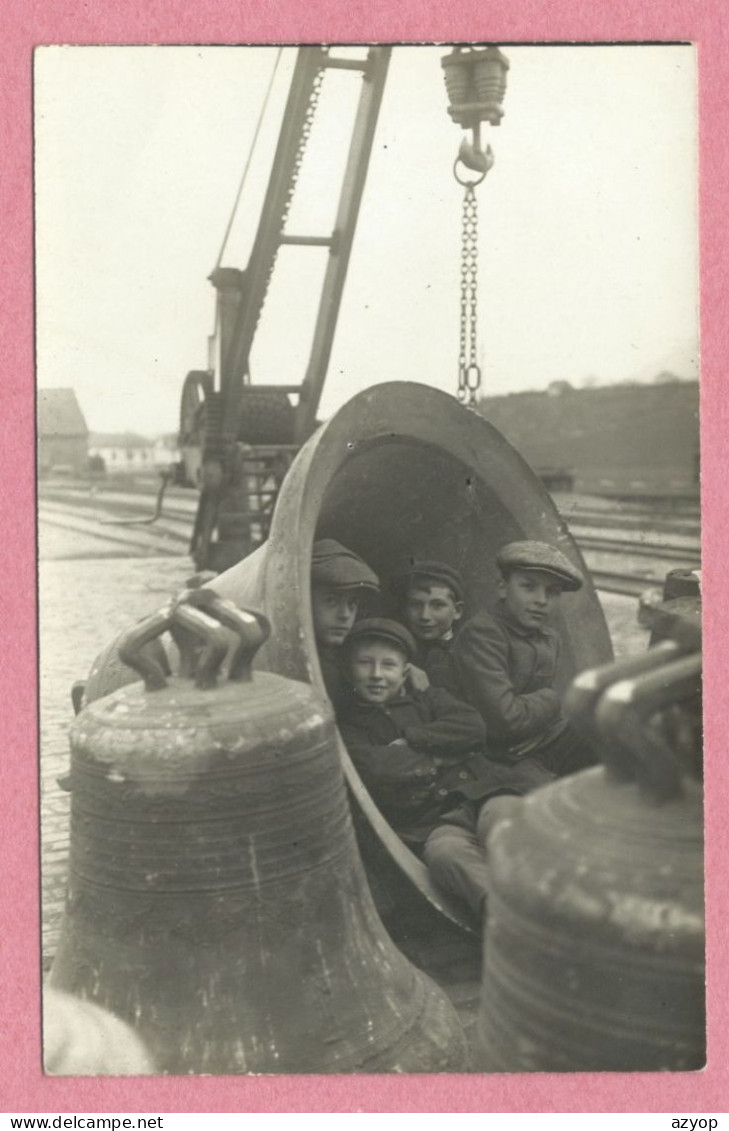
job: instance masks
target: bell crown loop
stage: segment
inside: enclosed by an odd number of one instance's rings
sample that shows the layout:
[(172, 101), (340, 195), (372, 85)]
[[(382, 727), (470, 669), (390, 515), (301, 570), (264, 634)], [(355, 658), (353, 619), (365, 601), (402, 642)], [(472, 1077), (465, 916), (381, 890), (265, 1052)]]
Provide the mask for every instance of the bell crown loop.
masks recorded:
[(177, 633), (173, 637), (181, 649), (181, 674), (194, 679), (195, 687), (201, 690), (207, 690), (216, 687), (220, 669), (228, 650), (228, 639), (221, 623), (200, 609), (181, 602), (175, 608), (171, 629), (173, 633), (177, 629), (187, 629), (189, 634), (185, 640)]
[(259, 610), (243, 609), (228, 598), (224, 598), (211, 589), (202, 588), (190, 591), (185, 596), (185, 602), (181, 607), (190, 606), (198, 610), (202, 610), (218, 621), (224, 627), (237, 634), (239, 639), (229, 667), (228, 676), (229, 680), (240, 682), (250, 681), (252, 677), (252, 662), (258, 650), (269, 638), (271, 631), (270, 620)]
[(672, 742), (662, 729), (651, 725), (652, 719), (676, 705), (697, 700), (701, 692), (702, 654), (695, 652), (657, 665), (654, 670), (626, 679), (619, 679), (608, 688), (597, 706), (596, 719), (598, 730), (603, 739), (603, 761), (617, 778), (636, 780), (643, 793), (655, 802), (662, 803), (684, 795), (684, 779), (690, 770), (679, 744)]
[(145, 645), (157, 638), (171, 627), (174, 608), (173, 602), (169, 602), (163, 608), (134, 625), (125, 633), (119, 642), (118, 654), (121, 661), (140, 675), (144, 681), (146, 691), (163, 690), (167, 685), (165, 674), (157, 658), (144, 650)]
[(683, 796), (685, 776), (700, 776), (695, 741), (688, 741), (685, 733), (681, 741), (672, 733), (670, 713), (690, 708), (700, 700), (702, 662), (692, 637), (662, 641), (641, 654), (581, 673), (574, 681), (565, 698), (565, 708), (575, 725), (599, 744), (603, 763), (611, 776), (618, 781), (635, 781), (644, 795), (656, 804)]
[(145, 650), (145, 646), (168, 630), (180, 648), (180, 674), (194, 679), (197, 689), (210, 689), (216, 687), (221, 667), (229, 649), (229, 629), (239, 637), (228, 671), (229, 680), (241, 682), (250, 680), (252, 661), (258, 649), (270, 636), (270, 622), (260, 611), (242, 610), (231, 601), (221, 597), (211, 590), (184, 590), (181, 596), (128, 630), (119, 642), (118, 653), (123, 662), (141, 675), (147, 692), (163, 690), (167, 685), (166, 675), (157, 657)]

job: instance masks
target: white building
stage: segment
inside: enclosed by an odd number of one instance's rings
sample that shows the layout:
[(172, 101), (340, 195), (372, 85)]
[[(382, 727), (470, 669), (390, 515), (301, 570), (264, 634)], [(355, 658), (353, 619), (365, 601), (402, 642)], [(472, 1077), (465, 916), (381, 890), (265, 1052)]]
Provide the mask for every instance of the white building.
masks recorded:
[(176, 434), (166, 434), (157, 438), (154, 442), (153, 447), (153, 455), (154, 465), (157, 470), (162, 471), (177, 463), (181, 459)]
[(103, 458), (106, 473), (136, 473), (155, 470), (154, 441), (136, 434), (127, 432), (118, 434), (92, 433), (89, 437), (89, 457), (98, 456)]

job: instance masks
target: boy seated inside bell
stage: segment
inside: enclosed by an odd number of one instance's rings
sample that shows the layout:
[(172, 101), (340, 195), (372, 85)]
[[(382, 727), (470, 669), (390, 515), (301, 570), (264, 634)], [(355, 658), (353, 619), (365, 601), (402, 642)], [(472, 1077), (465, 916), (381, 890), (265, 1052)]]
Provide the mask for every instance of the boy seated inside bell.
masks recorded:
[[(461, 813), (461, 805), (475, 805), (501, 790), (500, 772), (483, 754), (485, 727), (479, 712), (438, 686), (421, 691), (410, 690), (407, 678), (416, 643), (404, 625), (381, 617), (359, 621), (350, 632), (346, 646), (353, 696), (338, 716), (338, 727), (354, 764), (383, 815), (403, 841), (428, 863), (428, 840), (445, 819), (465, 822), (470, 829), (470, 808)], [(486, 891), (485, 855), (480, 848), (470, 854), (468, 903), (479, 913)], [(461, 885), (455, 893), (465, 895)]]
[(349, 680), (342, 669), (342, 646), (355, 621), (363, 599), (367, 594), (379, 594), (379, 581), (376, 574), (354, 553), (333, 539), (323, 539), (315, 542), (312, 549), (311, 582), (311, 602), (313, 626), (319, 661), (327, 694), (335, 710), (339, 710), (350, 694)]
[(464, 698), (453, 658), (453, 648), (456, 630), (463, 615), (464, 601), (464, 584), (460, 572), (449, 564), (433, 560), (414, 560), (410, 569), (392, 582), (391, 589), (400, 601), (403, 620), (415, 639), (417, 648), (413, 664), (428, 678), (419, 681), (415, 673), (411, 671), (412, 686), (430, 686), (443, 687), (457, 697)]
[(487, 842), (491, 829), (505, 811), (509, 796), (523, 796), (559, 777), (592, 765), (596, 759), (588, 744), (564, 717), (555, 684), (560, 653), (560, 636), (548, 623), (564, 591), (577, 591), (583, 584), (582, 574), (559, 550), (544, 542), (526, 541), (507, 544), (496, 557), (501, 577), (498, 587), (499, 606), (493, 613), (479, 612), (462, 627), (454, 643), (453, 658), (464, 697), (480, 713), (487, 730), (486, 750), (499, 783), (488, 795), (474, 801), (465, 800), (455, 812), (447, 814), (428, 840), (426, 859), (432, 875), (441, 887), (464, 898), (474, 910), (484, 909), (489, 884)]
[(559, 634), (549, 623), (564, 593), (577, 591), (583, 586), (583, 575), (559, 549), (543, 541), (512, 541), (499, 552), (496, 561), (501, 577), (498, 586), (499, 607), (493, 612), (480, 611), (463, 626), (454, 644), (454, 662), (466, 699), (480, 712), (488, 730), (488, 754), (501, 764), (514, 765), (528, 758), (558, 777), (584, 768), (595, 763), (594, 753), (562, 713), (560, 697), (555, 688), (561, 645)]

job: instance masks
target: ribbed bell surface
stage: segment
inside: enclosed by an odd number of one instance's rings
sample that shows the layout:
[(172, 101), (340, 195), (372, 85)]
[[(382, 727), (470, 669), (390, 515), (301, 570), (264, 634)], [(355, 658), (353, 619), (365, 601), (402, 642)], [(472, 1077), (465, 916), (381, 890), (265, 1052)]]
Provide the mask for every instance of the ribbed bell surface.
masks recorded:
[[(373, 907), (356, 848), (329, 707), (306, 685), (264, 672), (202, 690), (191, 678), (174, 677), (154, 691), (137, 682), (89, 705), (75, 721), (72, 733), (72, 816), (69, 890), (62, 937), (52, 972), (53, 985), (101, 1004), (135, 1026), (162, 1073), (454, 1071), (466, 1065), (465, 1042), (457, 1017), (443, 993), (401, 955), (388, 938)], [(201, 615), (211, 621), (224, 602), (209, 591), (200, 591), (210, 607)], [(185, 611), (185, 629), (193, 629), (197, 609)]]
[[(653, 713), (659, 696), (670, 703), (672, 694), (696, 685), (701, 661), (691, 655), (675, 659), (668, 648), (622, 664), (647, 670), (633, 679), (620, 678), (622, 665), (613, 665), (617, 677), (596, 708), (608, 763), (557, 782), (514, 804), (513, 815), (497, 826), (488, 844), (494, 890), (490, 893), (479, 1031), (488, 1071), (690, 1070), (702, 1067), (705, 1057), (702, 787), (692, 772), (693, 751), (684, 762), (663, 757), (695, 744), (696, 697), (675, 732), (671, 751)], [(675, 728), (677, 703), (671, 704), (669, 719)]]

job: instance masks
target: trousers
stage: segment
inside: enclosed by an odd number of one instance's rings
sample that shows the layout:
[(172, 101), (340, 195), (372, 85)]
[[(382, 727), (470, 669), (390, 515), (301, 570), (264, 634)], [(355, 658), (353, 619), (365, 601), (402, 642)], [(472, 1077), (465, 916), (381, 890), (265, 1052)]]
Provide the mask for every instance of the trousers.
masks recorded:
[(535, 744), (533, 749), (510, 764), (494, 763), (503, 776), (498, 788), (504, 791), (482, 802), (465, 801), (431, 832), (424, 845), (423, 858), (435, 882), (442, 888), (465, 902), (483, 924), (490, 881), (487, 847), (488, 838), (494, 825), (506, 815), (516, 799), (555, 779), (587, 768), (597, 761), (597, 754), (570, 722), (561, 726), (556, 734)]
[(457, 824), (443, 824), (436, 827), (430, 834), (424, 846), (423, 858), (435, 882), (446, 891), (457, 896), (467, 904), (482, 924), (485, 916), (486, 904), (490, 883), (490, 877), (486, 845), (492, 829), (509, 811), (516, 799), (512, 796), (501, 795), (487, 801), (479, 810), (472, 830)]

